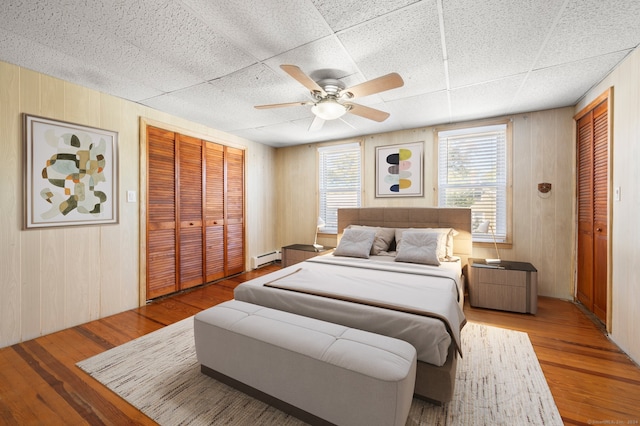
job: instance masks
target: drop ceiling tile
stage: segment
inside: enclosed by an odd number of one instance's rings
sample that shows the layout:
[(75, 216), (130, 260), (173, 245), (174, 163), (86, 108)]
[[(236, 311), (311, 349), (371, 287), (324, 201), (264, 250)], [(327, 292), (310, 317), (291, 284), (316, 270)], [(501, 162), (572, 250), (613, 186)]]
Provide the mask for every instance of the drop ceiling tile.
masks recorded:
[[(52, 0), (44, 0), (41, 2), (11, 2), (8, 4), (3, 4), (2, 12), (0, 15), (0, 27), (9, 32), (38, 40), (46, 40), (48, 35), (54, 38), (63, 33), (64, 29), (58, 24), (61, 22), (72, 22), (72, 16), (65, 8), (55, 4)], [(76, 29), (70, 27), (69, 31), (75, 31)]]
[(640, 2), (633, 0), (571, 0), (563, 11), (562, 15), (537, 63), (536, 68), (551, 66), (597, 56), (611, 52), (632, 49), (640, 44)]
[(280, 65), (285, 64), (292, 64), (297, 66), (310, 77), (316, 81), (326, 78), (331, 78), (340, 79), (347, 84), (346, 77), (351, 76), (358, 73), (358, 69), (355, 65), (352, 59), (339, 41), (336, 36), (330, 36), (298, 47), (263, 61), (277, 73), (284, 75), (305, 91), (304, 87), (288, 76), (285, 72), (280, 69)]
[(514, 97), (517, 93), (525, 78), (526, 74), (520, 75), (452, 90), (450, 94), (452, 115), (455, 121), (463, 121), (476, 119), (484, 117), (492, 117), (504, 115), (510, 113), (509, 106)]
[(408, 129), (421, 127), (438, 124), (447, 123), (451, 120), (449, 101), (448, 95), (446, 91), (423, 94), (386, 103), (387, 110), (391, 115), (399, 120), (403, 128)]
[(213, 30), (220, 33), (233, 40), (243, 50), (259, 60), (264, 60), (299, 46), (327, 36), (332, 33), (331, 29), (318, 11), (310, 1), (266, 0), (259, 1), (251, 0), (220, 1), (198, 0), (181, 0), (184, 4), (191, 8)]
[[(380, 133), (390, 131), (389, 129), (395, 129), (400, 128), (401, 124), (397, 116), (392, 115), (383, 122), (379, 122), (371, 120), (352, 114), (347, 114), (342, 118), (348, 123), (357, 129), (360, 133), (365, 134)], [(375, 105), (374, 107), (381, 110), (387, 111), (390, 109), (383, 105)]]
[(221, 121), (217, 120), (217, 115), (215, 107), (211, 101), (203, 97), (196, 98), (191, 96), (191, 92), (204, 93), (206, 88), (206, 83), (183, 91), (174, 92), (170, 94), (166, 94), (142, 101), (140, 103), (154, 109), (215, 128), (223, 131), (227, 131), (227, 125)]
[(308, 132), (310, 121), (303, 120), (295, 122), (290, 122), (278, 123), (257, 128), (238, 130), (233, 132), (235, 135), (259, 142), (266, 141), (272, 146), (280, 147), (285, 146), (295, 145), (323, 140), (327, 133), (319, 132)]
[(441, 90), (446, 87), (441, 46), (440, 41), (439, 24), (435, 0), (426, 0), (377, 18), (337, 34), (340, 40), (357, 65), (366, 80), (376, 78), (391, 72), (399, 71), (406, 84), (402, 87), (379, 94), (382, 99), (388, 100)]
[[(258, 127), (291, 121), (312, 116), (310, 108), (305, 106), (298, 106), (269, 109), (255, 109), (254, 105), (288, 102), (303, 101), (307, 99), (285, 78), (276, 74), (266, 66), (259, 64), (213, 81), (174, 92), (170, 94), (145, 101), (146, 105), (159, 109), (169, 108), (179, 116), (182, 109), (191, 111), (192, 116), (199, 115), (202, 119), (206, 118), (208, 123), (215, 123), (215, 128), (226, 131), (245, 129), (249, 127)], [(204, 112), (198, 113), (198, 109)]]
[(289, 143), (294, 142), (304, 142), (308, 132), (307, 131), (310, 122), (304, 122), (287, 121), (289, 122), (276, 123), (269, 125), (261, 126), (256, 129), (264, 134), (268, 134), (272, 138), (277, 138), (280, 134), (279, 142), (285, 142)]
[(474, 0), (443, 2), (443, 14), (451, 89), (526, 72), (532, 68), (536, 56), (564, 0), (529, 1), (493, 0), (479, 2)]
[[(168, 92), (204, 81), (183, 65), (189, 61), (170, 63), (116, 35), (105, 32), (99, 27), (87, 25), (72, 25), (80, 11), (61, 7), (52, 7), (50, 11), (38, 8), (28, 16), (29, 26), (17, 26), (10, 23), (5, 27), (13, 33), (30, 39), (51, 50), (82, 61), (91, 66), (120, 77), (160, 91)], [(27, 8), (11, 10), (18, 17), (29, 12)], [(62, 26), (60, 21), (70, 23)]]
[(353, 0), (349, 1), (341, 0), (311, 0), (332, 28), (336, 32), (370, 20), (406, 6), (417, 2), (417, 0)]
[(198, 76), (200, 80), (211, 80), (255, 63), (255, 59), (246, 53), (224, 36), (205, 24), (196, 13), (179, 2), (160, 3), (154, 0), (139, 0), (124, 3), (122, 12), (126, 19), (115, 19), (111, 26), (114, 35), (138, 47), (149, 55), (176, 68), (183, 69), (191, 74)]
[(309, 92), (285, 74), (279, 74), (263, 64), (259, 64), (210, 82), (208, 89), (218, 105), (224, 106), (226, 112), (233, 109), (243, 120), (253, 116), (257, 119), (264, 116), (280, 117), (281, 122), (311, 116), (310, 106), (295, 106), (262, 110), (253, 108), (258, 105), (293, 102), (303, 102), (311, 100)]
[(162, 92), (141, 82), (134, 81), (127, 76), (120, 75), (109, 71), (102, 67), (87, 63), (82, 60), (34, 42), (12, 33), (0, 29), (0, 59), (57, 78), (87, 87), (98, 91), (134, 101), (138, 101), (162, 94)]
[(522, 88), (513, 102), (512, 112), (524, 112), (575, 105), (580, 98), (606, 75), (608, 71), (618, 64), (625, 56), (627, 52), (618, 52), (596, 57), (534, 71), (528, 77)]
[(302, 120), (294, 122), (297, 125), (302, 125), (306, 132), (300, 136), (302, 137), (302, 141), (306, 142), (323, 141), (350, 137), (357, 134), (358, 130), (354, 128), (352, 123), (354, 118), (347, 115), (341, 119), (325, 121), (321, 129), (314, 131), (308, 131), (308, 129), (311, 124), (312, 120)]
[[(199, 76), (200, 80), (212, 79), (254, 63), (255, 59), (241, 50), (222, 35), (209, 28), (192, 10), (177, 2), (146, 0), (116, 3), (108, 1), (62, 3), (50, 0), (44, 0), (29, 8), (26, 2), (10, 9), (5, 17), (13, 32), (34, 36), (45, 44), (53, 46), (67, 44), (71, 47), (97, 44), (103, 39), (118, 39), (120, 44), (130, 44), (154, 59), (159, 63), (166, 62), (168, 66), (183, 69), (187, 72)], [(20, 25), (20, 16), (30, 21), (30, 25)], [(61, 21), (69, 24), (60, 25)]]

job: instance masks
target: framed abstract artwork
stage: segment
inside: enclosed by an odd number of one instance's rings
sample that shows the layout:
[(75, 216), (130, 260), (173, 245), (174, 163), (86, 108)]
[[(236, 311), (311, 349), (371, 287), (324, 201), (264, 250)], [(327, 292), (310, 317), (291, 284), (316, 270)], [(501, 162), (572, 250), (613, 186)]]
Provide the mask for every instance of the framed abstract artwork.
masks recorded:
[(25, 229), (34, 228), (107, 224), (118, 224), (118, 183), (117, 150), (118, 136), (116, 132), (23, 114), (23, 122), (25, 174), (24, 182), (25, 194)]
[(423, 158), (424, 142), (416, 142), (416, 143), (393, 145), (376, 147), (376, 197), (416, 197), (423, 196)]

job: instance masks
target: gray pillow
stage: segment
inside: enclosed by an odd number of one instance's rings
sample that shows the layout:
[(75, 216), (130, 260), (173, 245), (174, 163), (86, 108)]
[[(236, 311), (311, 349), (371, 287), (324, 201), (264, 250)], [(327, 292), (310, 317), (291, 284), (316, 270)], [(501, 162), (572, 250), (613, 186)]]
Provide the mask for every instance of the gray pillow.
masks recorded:
[(394, 228), (375, 227), (360, 225), (350, 225), (348, 229), (354, 228), (375, 230), (375, 236), (373, 244), (371, 248), (370, 255), (377, 255), (381, 252), (387, 252), (394, 238), (395, 234)]
[(417, 263), (438, 266), (440, 265), (438, 254), (439, 245), (441, 240), (440, 233), (436, 232), (431, 232), (407, 230), (402, 233), (402, 243), (399, 248), (395, 260), (399, 262)]
[(439, 240), (437, 256), (440, 261), (444, 261), (447, 260), (453, 256), (453, 236), (459, 233), (452, 228), (399, 228), (395, 230), (396, 250), (399, 250), (403, 240), (403, 236), (406, 231), (424, 232), (431, 233), (438, 233), (440, 240)]
[(344, 232), (342, 237), (338, 245), (333, 254), (336, 256), (342, 256), (364, 258), (369, 258), (371, 249), (375, 236), (375, 230), (360, 228), (347, 228)]

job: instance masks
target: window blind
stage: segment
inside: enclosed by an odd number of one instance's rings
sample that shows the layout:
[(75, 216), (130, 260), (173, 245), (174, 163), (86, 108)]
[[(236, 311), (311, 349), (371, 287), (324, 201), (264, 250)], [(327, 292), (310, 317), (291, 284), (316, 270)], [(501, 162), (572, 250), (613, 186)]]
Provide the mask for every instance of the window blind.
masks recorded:
[(319, 214), (326, 224), (320, 231), (327, 233), (337, 233), (337, 212), (339, 208), (347, 208), (360, 207), (361, 203), (361, 151), (359, 142), (318, 148), (319, 160), (319, 204), (320, 210)]
[[(482, 222), (488, 220), (498, 242), (507, 241), (507, 189), (508, 181), (506, 124), (442, 131), (438, 133), (439, 153), (438, 181), (439, 195), (439, 205), (449, 207), (467, 207), (472, 209), (472, 230), (476, 229)], [(491, 231), (485, 233), (473, 232), (473, 240), (493, 242)]]

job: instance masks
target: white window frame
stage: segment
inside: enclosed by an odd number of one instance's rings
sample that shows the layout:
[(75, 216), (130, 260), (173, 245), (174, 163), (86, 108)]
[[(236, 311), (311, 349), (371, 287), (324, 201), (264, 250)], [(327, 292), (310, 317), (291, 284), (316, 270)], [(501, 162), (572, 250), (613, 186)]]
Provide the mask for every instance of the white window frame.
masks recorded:
[[(363, 159), (361, 142), (349, 142), (317, 147), (318, 163), (318, 205), (319, 217), (324, 220), (325, 226), (321, 228), (320, 232), (328, 234), (337, 234), (337, 208), (344, 208), (361, 207), (362, 201), (362, 163)], [(345, 164), (340, 162), (340, 153), (347, 153), (358, 154), (356, 170), (352, 163)], [(339, 174), (346, 169), (350, 171), (344, 175), (350, 180), (344, 182), (330, 180), (332, 170)], [(328, 200), (326, 196), (331, 193), (335, 195), (332, 200)]]
[[(438, 163), (438, 205), (444, 207), (470, 207), (472, 211), (472, 238), (474, 242), (493, 244), (493, 234), (498, 244), (510, 245), (512, 240), (511, 194), (512, 182), (511, 150), (512, 130), (511, 120), (502, 120), (489, 123), (481, 123), (437, 129)], [(460, 177), (457, 181), (447, 170), (452, 167), (453, 158), (448, 150), (457, 149), (458, 153), (462, 152), (458, 166), (468, 159), (466, 165), (469, 172), (467, 177)], [(477, 228), (485, 221), (489, 219), (491, 228), (486, 232), (478, 232)], [(456, 202), (451, 193), (456, 190), (467, 195)], [(472, 159), (471, 153), (477, 157)], [(480, 164), (485, 158), (487, 162)]]

